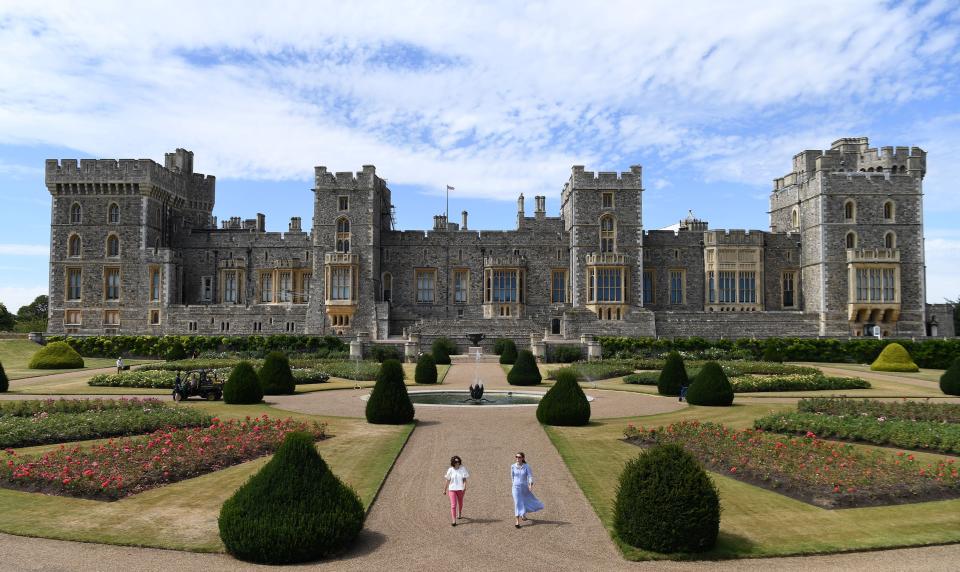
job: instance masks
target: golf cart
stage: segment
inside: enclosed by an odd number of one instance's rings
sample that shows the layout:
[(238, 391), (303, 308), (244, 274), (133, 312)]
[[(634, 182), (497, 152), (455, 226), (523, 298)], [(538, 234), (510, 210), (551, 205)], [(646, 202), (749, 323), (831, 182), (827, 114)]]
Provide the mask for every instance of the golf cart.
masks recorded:
[(180, 401), (195, 396), (212, 401), (221, 399), (223, 392), (223, 383), (217, 377), (215, 372), (202, 369), (198, 370), (188, 370), (182, 373), (178, 371), (172, 394), (174, 401)]

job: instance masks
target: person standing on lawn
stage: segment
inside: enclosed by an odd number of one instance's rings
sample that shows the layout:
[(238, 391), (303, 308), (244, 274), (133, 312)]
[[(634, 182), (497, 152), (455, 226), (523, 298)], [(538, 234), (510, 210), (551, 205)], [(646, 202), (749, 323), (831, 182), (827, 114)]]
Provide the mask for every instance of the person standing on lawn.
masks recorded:
[(514, 501), (516, 522), (515, 527), (519, 529), (522, 521), (528, 520), (526, 514), (543, 510), (544, 504), (532, 493), (533, 479), (532, 472), (525, 460), (525, 455), (522, 451), (515, 454), (516, 461), (511, 467), (512, 493)]
[(118, 374), (122, 373), (124, 365), (122, 356), (118, 356), (116, 363), (117, 371)]
[(445, 475), (446, 484), (444, 490), (444, 494), (448, 496), (450, 500), (451, 509), (451, 526), (457, 526), (457, 518), (462, 518), (463, 501), (469, 472), (462, 464), (462, 459), (456, 455), (450, 459), (450, 465)]

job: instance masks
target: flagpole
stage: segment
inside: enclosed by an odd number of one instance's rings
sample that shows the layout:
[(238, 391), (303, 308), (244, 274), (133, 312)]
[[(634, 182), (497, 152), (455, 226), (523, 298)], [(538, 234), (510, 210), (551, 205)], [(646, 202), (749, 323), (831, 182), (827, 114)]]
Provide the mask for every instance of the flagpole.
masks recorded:
[(446, 188), (446, 202), (445, 225), (444, 231), (449, 230), (449, 193), (450, 187), (447, 183)]

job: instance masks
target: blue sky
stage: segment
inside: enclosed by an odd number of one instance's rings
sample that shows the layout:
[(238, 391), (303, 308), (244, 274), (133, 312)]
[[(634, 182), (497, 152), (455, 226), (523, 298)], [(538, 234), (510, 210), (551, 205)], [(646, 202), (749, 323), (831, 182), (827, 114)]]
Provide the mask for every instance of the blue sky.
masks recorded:
[(218, 176), (217, 217), (265, 215), (269, 230), (285, 230), (289, 216), (311, 217), (312, 166), (350, 172), (372, 163), (392, 187), (400, 229), (428, 228), (444, 207), (442, 189), (452, 184), (451, 213), (469, 210), (472, 229), (511, 228), (518, 194), (547, 196), (548, 213), (557, 214), (560, 190), (575, 163), (593, 170), (622, 171), (637, 163), (645, 167), (644, 225), (653, 229), (673, 224), (691, 209), (715, 228), (766, 228), (770, 180), (787, 173), (795, 152), (826, 147), (840, 136), (869, 136), (874, 146), (918, 145), (928, 151), (928, 174), (924, 184), (929, 301), (960, 296), (960, 204), (952, 177), (960, 155), (960, 5), (953, 1), (885, 2), (860, 0), (791, 2), (641, 1), (637, 2), (465, 3), (379, 2), (346, 3), (176, 2), (21, 3), (0, 5), (0, 185), (5, 211), (0, 231), (0, 300), (13, 310), (46, 290), (49, 197), (43, 184), (43, 160), (49, 158), (162, 158), (164, 153), (183, 146), (196, 152), (195, 170)]

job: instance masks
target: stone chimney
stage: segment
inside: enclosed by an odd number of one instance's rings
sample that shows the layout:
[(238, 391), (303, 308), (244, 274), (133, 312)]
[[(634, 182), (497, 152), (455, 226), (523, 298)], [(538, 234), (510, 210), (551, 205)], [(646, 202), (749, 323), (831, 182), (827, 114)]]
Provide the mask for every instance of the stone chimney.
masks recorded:
[(541, 220), (545, 218), (545, 196), (535, 196), (535, 216), (537, 220)]
[(461, 230), (468, 230), (468, 211), (464, 210), (461, 214), (462, 218), (461, 226)]

